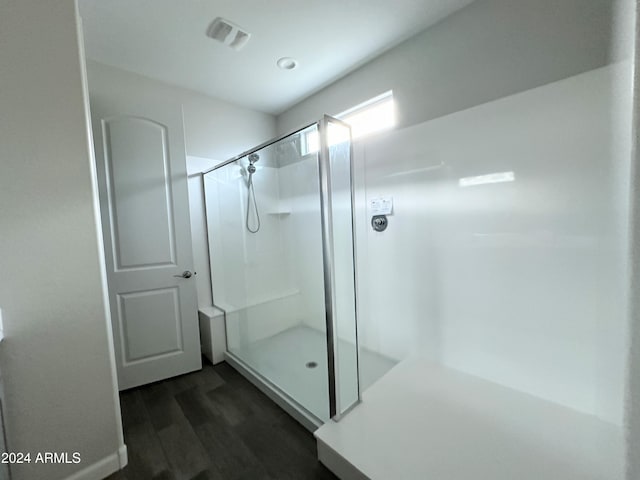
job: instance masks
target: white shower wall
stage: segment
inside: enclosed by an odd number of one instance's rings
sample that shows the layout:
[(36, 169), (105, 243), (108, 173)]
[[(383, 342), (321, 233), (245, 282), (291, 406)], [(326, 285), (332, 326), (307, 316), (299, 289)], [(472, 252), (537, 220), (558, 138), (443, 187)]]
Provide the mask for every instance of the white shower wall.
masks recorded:
[[(257, 233), (251, 233), (246, 229), (247, 193), (246, 173), (242, 175), (240, 165), (246, 166), (246, 160), (223, 167), (205, 176), (213, 277), (214, 303), (228, 312), (227, 321), (229, 347), (233, 349), (238, 344), (247, 344), (279, 333), (294, 326), (305, 325), (321, 332), (325, 331), (325, 310), (320, 186), (317, 153), (301, 155), (300, 135), (295, 135), (257, 152), (260, 156), (253, 179), (261, 226)], [(252, 227), (256, 227), (252, 201), (250, 207)]]
[[(252, 359), (251, 348), (257, 342), (296, 327), (310, 329), (321, 338), (326, 338), (325, 287), (319, 165), (317, 152), (302, 155), (300, 141), (302, 133), (294, 135), (257, 152), (260, 156), (253, 179), (257, 207), (260, 218), (260, 229), (255, 234), (248, 231), (245, 218), (249, 208), (251, 228), (256, 228), (253, 200), (247, 202), (247, 159), (242, 159), (210, 173), (205, 176), (215, 305), (226, 311), (228, 349)], [(355, 361), (349, 360), (355, 358), (354, 277), (350, 178), (349, 143), (345, 142), (330, 147), (333, 221), (333, 253), (335, 257), (333, 276), (336, 285), (334, 315), (337, 321), (338, 358), (337, 364), (341, 381), (345, 386), (341, 391), (343, 405), (350, 405), (357, 398)], [(371, 372), (377, 371), (382, 360), (373, 355)]]
[(288, 261), (295, 278), (295, 284), (300, 293), (301, 305), (299, 312), (301, 323), (319, 331), (325, 331), (323, 264), (322, 253), (322, 238), (317, 154), (312, 154), (302, 157), (297, 155), (292, 148), (291, 157), (287, 159), (286, 164), (279, 169), (279, 184), (283, 213), (282, 217), (283, 227), (282, 233), (288, 244)]
[[(292, 142), (285, 155), (280, 157), (279, 182), (281, 205), (286, 214), (282, 218), (283, 237), (288, 245), (288, 261), (301, 296), (302, 306), (300, 311), (302, 323), (318, 331), (326, 331), (324, 272), (323, 261), (323, 236), (320, 206), (320, 179), (317, 153), (301, 155), (298, 142)], [(352, 217), (351, 213), (349, 143), (345, 143), (330, 147), (332, 187), (331, 199), (334, 271), (336, 309), (334, 313), (338, 337), (345, 342), (355, 345), (353, 310), (354, 290), (352, 283), (354, 275), (352, 240)]]
[[(231, 349), (238, 343), (252, 342), (278, 333), (299, 323), (300, 296), (290, 268), (288, 240), (283, 235), (279, 187), (278, 169), (274, 166), (270, 151), (262, 151), (253, 180), (261, 226), (257, 233), (248, 232), (246, 225), (247, 201), (247, 177), (238, 163), (224, 167), (205, 176), (205, 188), (207, 192), (207, 210), (213, 279), (214, 303), (227, 312), (227, 332)], [(251, 201), (250, 225), (253, 229), (257, 226)], [(243, 160), (241, 164), (245, 167), (247, 162)]]
[[(362, 346), (400, 360), (420, 350), (445, 365), (617, 423), (622, 422), (625, 340), (625, 275), (624, 262), (628, 149), (617, 123), (623, 113), (616, 108), (626, 92), (618, 90), (629, 70), (624, 66), (609, 66), (359, 143), (356, 147), (358, 198), (392, 195), (395, 209), (385, 233), (372, 232), (364, 203), (359, 203), (358, 224), (359, 338)], [(488, 181), (479, 176), (497, 173), (510, 181), (462, 186), (461, 183)]]

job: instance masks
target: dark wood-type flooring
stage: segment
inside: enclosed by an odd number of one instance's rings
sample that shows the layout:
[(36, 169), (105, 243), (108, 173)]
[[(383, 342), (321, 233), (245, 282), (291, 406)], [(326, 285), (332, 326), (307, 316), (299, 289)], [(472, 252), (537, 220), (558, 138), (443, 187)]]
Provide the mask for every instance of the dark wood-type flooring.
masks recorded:
[(125, 441), (127, 445), (129, 462), (126, 468), (110, 476), (108, 480), (305, 480), (338, 480), (335, 476), (317, 461), (315, 441), (312, 435), (226, 363), (214, 366), (207, 363), (200, 371), (127, 391), (120, 394)]

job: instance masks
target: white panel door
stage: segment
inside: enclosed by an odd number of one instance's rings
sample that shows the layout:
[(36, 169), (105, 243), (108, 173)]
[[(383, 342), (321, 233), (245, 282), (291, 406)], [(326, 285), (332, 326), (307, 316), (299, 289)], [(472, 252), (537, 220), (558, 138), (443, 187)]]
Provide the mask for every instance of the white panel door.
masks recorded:
[(195, 280), (192, 276), (193, 265), (190, 229), (183, 122), (181, 105), (162, 101), (162, 106), (146, 98), (136, 98), (124, 91), (95, 92), (91, 93), (91, 107), (99, 181), (112, 321), (120, 390), (129, 388), (200, 369), (201, 363)]

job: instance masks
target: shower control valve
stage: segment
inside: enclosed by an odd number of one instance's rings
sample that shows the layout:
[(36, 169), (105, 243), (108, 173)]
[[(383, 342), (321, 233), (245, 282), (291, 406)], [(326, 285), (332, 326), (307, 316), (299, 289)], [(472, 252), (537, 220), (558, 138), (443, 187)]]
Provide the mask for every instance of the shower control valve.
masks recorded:
[(386, 215), (374, 215), (371, 220), (371, 224), (374, 230), (378, 232), (382, 232), (386, 229), (388, 225), (388, 221)]

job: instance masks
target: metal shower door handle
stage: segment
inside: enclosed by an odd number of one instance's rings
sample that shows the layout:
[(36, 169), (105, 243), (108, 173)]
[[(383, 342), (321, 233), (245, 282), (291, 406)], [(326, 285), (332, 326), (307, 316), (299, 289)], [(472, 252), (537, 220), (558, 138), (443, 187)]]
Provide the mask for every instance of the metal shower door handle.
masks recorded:
[(187, 279), (192, 277), (192, 272), (188, 270), (186, 270), (180, 275), (172, 275), (175, 277), (185, 278)]

